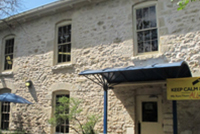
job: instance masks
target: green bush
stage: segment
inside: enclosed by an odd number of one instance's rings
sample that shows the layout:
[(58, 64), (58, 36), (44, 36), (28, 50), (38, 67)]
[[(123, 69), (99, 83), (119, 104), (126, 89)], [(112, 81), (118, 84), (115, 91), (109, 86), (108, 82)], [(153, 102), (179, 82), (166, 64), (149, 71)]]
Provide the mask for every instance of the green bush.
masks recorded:
[(84, 123), (81, 122), (78, 117), (82, 111), (83, 110), (79, 107), (81, 103), (81, 101), (77, 99), (65, 97), (62, 97), (58, 99), (59, 105), (56, 105), (56, 107), (54, 117), (49, 120), (48, 119), (48, 123), (52, 125), (52, 126), (56, 126), (60, 124), (61, 124), (62, 120), (67, 120), (72, 121), (77, 123), (78, 128), (73, 126), (69, 124), (70, 129), (71, 128), (79, 134), (97, 134), (97, 133), (94, 129), (95, 126), (98, 121), (99, 121), (100, 117), (101, 116), (94, 115), (86, 116), (86, 122)]

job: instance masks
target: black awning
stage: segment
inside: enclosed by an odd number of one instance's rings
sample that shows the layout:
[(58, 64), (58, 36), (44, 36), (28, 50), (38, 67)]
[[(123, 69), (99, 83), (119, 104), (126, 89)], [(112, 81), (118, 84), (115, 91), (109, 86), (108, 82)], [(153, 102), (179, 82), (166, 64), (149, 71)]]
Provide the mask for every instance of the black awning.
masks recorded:
[[(148, 65), (150, 66), (137, 67), (131, 66), (123, 68), (110, 68), (99, 70), (89, 70), (83, 71), (78, 75), (83, 75), (97, 84), (103, 87), (104, 91), (104, 133), (107, 133), (107, 92), (108, 88), (112, 88), (113, 85), (118, 84), (125, 82), (133, 82), (150, 81), (148, 82), (160, 80), (165, 80), (168, 78), (179, 78), (190, 77), (192, 76), (189, 67), (185, 61), (180, 61), (182, 62), (170, 63), (158, 64)], [(174, 134), (177, 134), (177, 110), (176, 101), (173, 101), (173, 128)], [(93, 75), (93, 78), (88, 77)]]
[(139, 67), (131, 66), (123, 68), (110, 68), (99, 70), (89, 70), (83, 71), (78, 75), (85, 75), (83, 76), (92, 75), (99, 75), (105, 78), (109, 84), (114, 83), (132, 82), (149, 81), (165, 80), (168, 78), (177, 78), (190, 77), (192, 76), (190, 71), (189, 67), (185, 61), (180, 61), (182, 62), (170, 63), (156, 64), (145, 66)]

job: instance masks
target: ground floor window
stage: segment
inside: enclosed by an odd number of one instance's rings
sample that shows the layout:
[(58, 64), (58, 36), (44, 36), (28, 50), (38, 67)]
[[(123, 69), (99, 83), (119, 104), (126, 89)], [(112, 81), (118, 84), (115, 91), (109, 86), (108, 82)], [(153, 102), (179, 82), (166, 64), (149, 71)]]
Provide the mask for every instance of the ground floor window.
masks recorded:
[[(58, 133), (69, 133), (69, 120), (67, 119), (68, 120), (59, 119), (59, 121), (57, 122), (59, 122), (55, 128), (55, 132)], [(54, 105), (55, 103), (54, 112), (55, 114), (56, 110), (56, 106), (57, 108), (60, 104), (58, 101), (58, 99), (62, 97), (66, 97), (69, 98), (69, 94), (67, 93), (68, 94), (64, 93), (66, 94), (60, 94), (64, 92), (58, 92), (54, 94)], [(69, 112), (68, 110), (67, 112)]]
[(10, 102), (2, 102), (1, 105), (1, 129), (4, 130), (8, 130), (9, 128), (9, 124), (10, 110)]
[[(10, 102), (0, 102), (0, 127), (1, 127), (0, 129), (3, 130), (8, 130), (9, 128), (10, 113)], [(11, 91), (10, 89), (4, 88), (2, 89), (0, 89), (0, 94), (6, 93), (10, 93)]]

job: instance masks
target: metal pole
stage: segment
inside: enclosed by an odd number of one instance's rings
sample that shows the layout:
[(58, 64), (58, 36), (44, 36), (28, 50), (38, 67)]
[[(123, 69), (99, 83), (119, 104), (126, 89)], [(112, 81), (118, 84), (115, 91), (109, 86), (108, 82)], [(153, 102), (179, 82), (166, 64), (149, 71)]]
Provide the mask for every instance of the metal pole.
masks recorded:
[(178, 134), (177, 123), (177, 102), (176, 101), (172, 101), (173, 107), (173, 132), (174, 134)]
[(107, 134), (107, 93), (108, 87), (105, 83), (104, 85), (104, 128), (103, 133), (106, 134)]

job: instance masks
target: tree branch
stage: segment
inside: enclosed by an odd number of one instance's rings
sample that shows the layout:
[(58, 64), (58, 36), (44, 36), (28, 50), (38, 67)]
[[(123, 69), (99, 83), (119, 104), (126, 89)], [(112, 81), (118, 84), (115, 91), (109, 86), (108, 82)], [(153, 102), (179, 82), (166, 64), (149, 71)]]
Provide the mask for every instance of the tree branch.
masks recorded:
[(69, 125), (67, 126), (71, 128), (79, 134), (81, 134), (77, 131), (79, 130), (77, 130), (73, 127)]
[(78, 123), (80, 126), (83, 133), (84, 133), (83, 127), (80, 121), (75, 117), (74, 118)]

